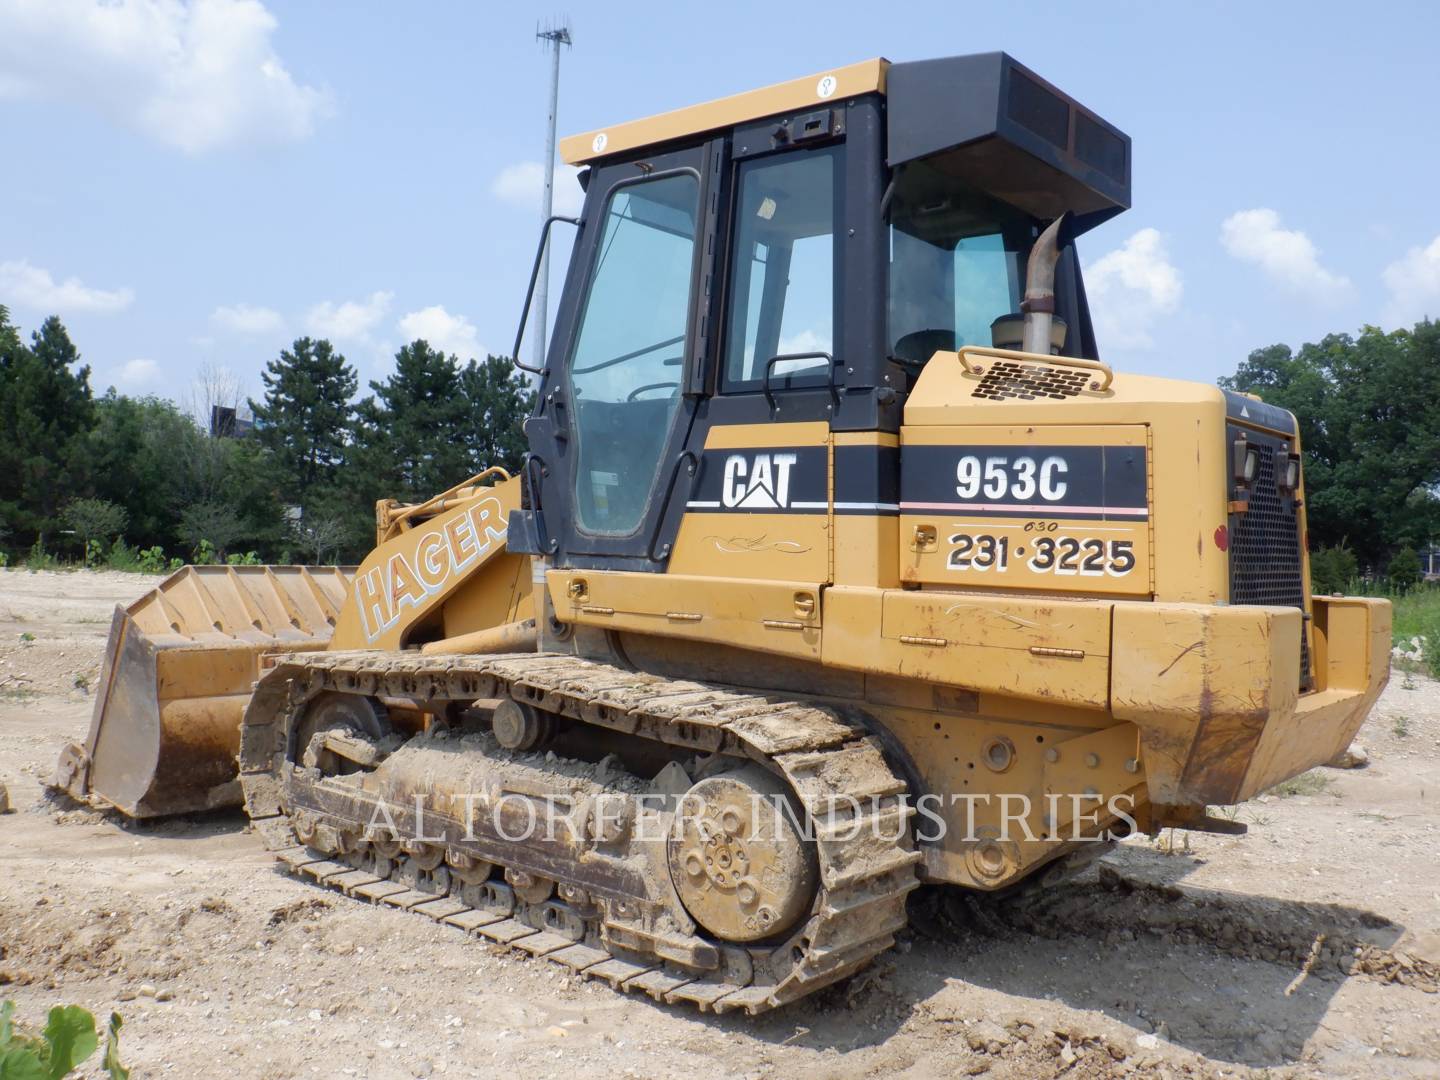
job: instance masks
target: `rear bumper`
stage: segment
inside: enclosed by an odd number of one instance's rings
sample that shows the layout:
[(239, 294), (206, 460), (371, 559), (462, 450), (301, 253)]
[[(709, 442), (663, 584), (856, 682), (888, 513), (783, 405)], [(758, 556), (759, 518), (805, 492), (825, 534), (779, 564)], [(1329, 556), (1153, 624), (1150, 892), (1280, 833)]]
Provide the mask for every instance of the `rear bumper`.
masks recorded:
[(1150, 802), (1188, 807), (1243, 802), (1275, 784), (1325, 762), (1349, 745), (1388, 679), (1391, 620), (1390, 602), (1367, 598), (1315, 598), (1313, 604), (1315, 690), (1298, 694), (1301, 613), (1295, 608), (1171, 604), (1115, 605), (1111, 700), (1114, 716), (1137, 724)]

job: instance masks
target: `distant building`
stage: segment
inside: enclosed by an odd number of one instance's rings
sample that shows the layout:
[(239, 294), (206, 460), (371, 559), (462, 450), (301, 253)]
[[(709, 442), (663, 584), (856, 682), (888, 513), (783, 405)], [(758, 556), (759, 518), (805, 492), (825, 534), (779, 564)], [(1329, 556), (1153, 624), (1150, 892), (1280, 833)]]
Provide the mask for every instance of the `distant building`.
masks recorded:
[(1423, 579), (1429, 581), (1435, 581), (1440, 580), (1440, 546), (1433, 546), (1419, 551)]
[(216, 438), (244, 438), (255, 428), (253, 419), (239, 417), (235, 408), (215, 405), (211, 407), (210, 428), (210, 436)]

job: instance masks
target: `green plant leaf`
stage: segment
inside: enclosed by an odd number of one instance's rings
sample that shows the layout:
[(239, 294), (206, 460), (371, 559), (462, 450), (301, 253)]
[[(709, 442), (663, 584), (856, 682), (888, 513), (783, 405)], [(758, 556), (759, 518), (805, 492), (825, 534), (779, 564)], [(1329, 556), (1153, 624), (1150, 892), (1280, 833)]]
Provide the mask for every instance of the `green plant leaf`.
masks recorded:
[(51, 1009), (43, 1034), (49, 1046), (48, 1074), (49, 1080), (59, 1080), (96, 1050), (98, 1043), (93, 1014), (78, 1006), (58, 1006)]
[(46, 1068), (35, 1050), (27, 1048), (14, 1048), (0, 1053), (0, 1080), (46, 1080), (47, 1076)]
[(102, 1065), (107, 1072), (111, 1080), (128, 1080), (131, 1072), (120, 1063), (118, 1048), (119, 1032), (123, 1022), (119, 1014), (112, 1012), (109, 1023), (105, 1051)]
[(15, 1005), (13, 1001), (6, 1001), (0, 1007), (0, 1052), (4, 1051), (9, 1047), (13, 1034), (12, 1018), (15, 1011)]

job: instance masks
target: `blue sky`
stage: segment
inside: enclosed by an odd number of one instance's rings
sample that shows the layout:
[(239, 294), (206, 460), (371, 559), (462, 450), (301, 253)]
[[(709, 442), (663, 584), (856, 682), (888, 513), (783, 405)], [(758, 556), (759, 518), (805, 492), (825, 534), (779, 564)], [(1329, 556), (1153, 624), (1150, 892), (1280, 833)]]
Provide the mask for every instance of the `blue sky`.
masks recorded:
[[(473, 3), (285, 2), (281, 0), (0, 0), (0, 300), (27, 331), (52, 311), (63, 316), (98, 385), (181, 397), (203, 364), (229, 368), (257, 395), (262, 364), (301, 332), (331, 336), (367, 379), (385, 374), (395, 347), (419, 335), (460, 353), (509, 350), (537, 234), (547, 62), (533, 38), (536, 23), (566, 9)], [(580, 131), (881, 55), (897, 61), (1002, 48), (1133, 136), (1135, 207), (1080, 241), (1104, 356), (1124, 369), (1212, 381), (1258, 346), (1440, 314), (1440, 140), (1435, 134), (1440, 72), (1432, 57), (1440, 10), (1427, 3), (1000, 4), (996, 3), (786, 5), (778, 2), (573, 5), (575, 47), (564, 55), (559, 133)]]

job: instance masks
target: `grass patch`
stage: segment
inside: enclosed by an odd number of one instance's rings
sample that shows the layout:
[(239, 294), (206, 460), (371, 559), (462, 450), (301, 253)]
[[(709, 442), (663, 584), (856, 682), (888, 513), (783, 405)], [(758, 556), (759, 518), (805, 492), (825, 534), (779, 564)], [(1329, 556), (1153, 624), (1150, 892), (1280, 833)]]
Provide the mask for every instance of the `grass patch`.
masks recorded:
[(37, 691), (25, 688), (0, 688), (0, 700), (17, 703), (32, 701), (39, 696)]
[(1334, 784), (1333, 777), (1320, 769), (1313, 769), (1274, 786), (1267, 793), (1278, 798), (1319, 795), (1328, 791)]
[(1392, 729), (1395, 735), (1402, 738), (1408, 737), (1410, 733), (1409, 722), (1407, 717), (1401, 715), (1394, 718)]
[[(1367, 589), (1360, 583), (1355, 583), (1354, 594), (1388, 598), (1393, 606), (1392, 643), (1408, 649), (1412, 647), (1412, 639), (1421, 637), (1423, 644), (1423, 658), (1418, 666), (1440, 679), (1440, 584), (1423, 584), (1404, 593), (1373, 588)], [(1397, 668), (1407, 673), (1415, 667), (1404, 661), (1397, 661)]]

